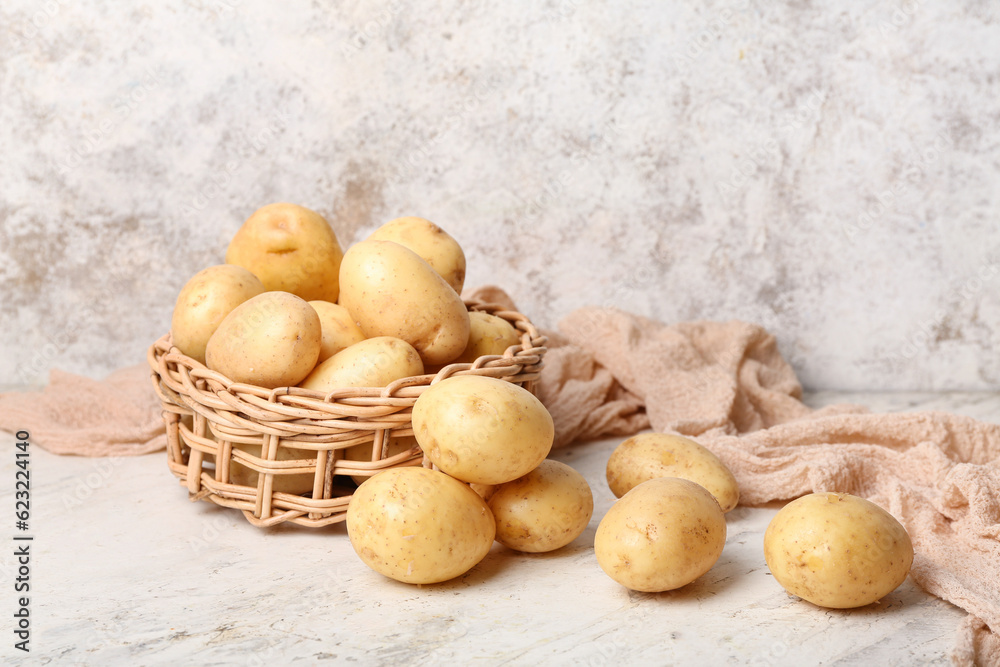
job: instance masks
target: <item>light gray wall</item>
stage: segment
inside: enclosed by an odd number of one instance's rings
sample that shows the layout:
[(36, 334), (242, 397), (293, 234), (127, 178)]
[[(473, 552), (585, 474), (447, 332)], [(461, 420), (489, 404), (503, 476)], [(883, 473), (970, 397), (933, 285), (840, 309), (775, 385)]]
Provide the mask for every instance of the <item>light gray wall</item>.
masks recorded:
[(549, 326), (578, 305), (611, 303), (662, 320), (745, 318), (769, 327), (809, 388), (997, 388), (1000, 266), (998, 215), (1000, 148), (1000, 15), (996, 3), (980, 2), (603, 2), (582, 0), (444, 3), (223, 0), (149, 2), (8, 0), (0, 24), (0, 382), (42, 382), (51, 366), (96, 376), (141, 359), (148, 344), (167, 329), (174, 296), (190, 274), (221, 259), (229, 237), (255, 208), (280, 199), (306, 205), (330, 217), (345, 245), (398, 215), (422, 215), (444, 226), (464, 245), (470, 262), (468, 285), (498, 282), (536, 322)]

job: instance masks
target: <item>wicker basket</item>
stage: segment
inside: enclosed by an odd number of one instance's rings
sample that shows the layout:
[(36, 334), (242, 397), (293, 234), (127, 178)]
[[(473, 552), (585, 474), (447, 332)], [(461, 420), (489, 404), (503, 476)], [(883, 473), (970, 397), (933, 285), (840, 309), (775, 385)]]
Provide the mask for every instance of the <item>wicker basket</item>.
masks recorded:
[[(344, 520), (356, 480), (396, 466), (429, 465), (417, 445), (388, 457), (391, 440), (412, 435), (411, 408), (425, 388), (449, 376), (474, 374), (504, 379), (533, 391), (542, 366), (546, 340), (525, 316), (497, 305), (467, 300), (468, 309), (491, 313), (508, 321), (522, 333), (522, 341), (499, 356), (482, 356), (472, 364), (450, 364), (435, 374), (401, 379), (383, 388), (346, 388), (325, 394), (296, 387), (272, 389), (234, 382), (178, 351), (167, 334), (150, 346), (147, 357), (152, 371), (152, 382), (163, 406), (169, 468), (188, 490), (190, 501), (207, 500), (222, 506), (240, 509), (252, 524), (263, 527), (288, 522), (316, 528)], [(360, 460), (345, 460), (344, 451), (366, 445), (372, 454)], [(294, 479), (308, 487), (311, 475), (311, 491), (285, 492), (275, 489)], [(244, 473), (240, 483), (233, 479), (236, 469)]]

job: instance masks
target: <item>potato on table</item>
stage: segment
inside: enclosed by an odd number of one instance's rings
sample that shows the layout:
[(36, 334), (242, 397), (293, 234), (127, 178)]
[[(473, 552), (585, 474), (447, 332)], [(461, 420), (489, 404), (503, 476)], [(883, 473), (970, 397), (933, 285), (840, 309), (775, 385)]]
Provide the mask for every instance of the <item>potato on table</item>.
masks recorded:
[(498, 542), (514, 550), (532, 553), (553, 551), (570, 543), (584, 531), (593, 513), (593, 498), (591, 490), (583, 476), (571, 467), (563, 463), (547, 459), (532, 471), (512, 481), (496, 486), (491, 492), (487, 501), (496, 521)]
[(870, 501), (846, 493), (814, 493), (791, 501), (777, 513), (768, 526), (764, 538), (764, 557), (775, 579), (790, 593), (819, 606), (833, 608), (853, 608), (873, 603), (893, 591), (905, 580), (913, 560), (912, 543), (904, 527), (889, 513)]
[(483, 559), (491, 548), (495, 535), (494, 519), (484, 501), (466, 485), (443, 473), (420, 467), (392, 468), (373, 476), (359, 487), (351, 499), (346, 518), (349, 537), (355, 552), (369, 567), (386, 576), (406, 583), (427, 584), (445, 581), (465, 573)]
[(691, 481), (678, 478), (657, 478), (639, 484), (614, 504), (598, 525), (594, 546), (598, 564), (611, 578), (629, 589), (645, 592), (660, 592), (675, 589), (690, 583), (711, 569), (723, 551), (727, 532), (725, 518), (717, 501), (705, 488)]

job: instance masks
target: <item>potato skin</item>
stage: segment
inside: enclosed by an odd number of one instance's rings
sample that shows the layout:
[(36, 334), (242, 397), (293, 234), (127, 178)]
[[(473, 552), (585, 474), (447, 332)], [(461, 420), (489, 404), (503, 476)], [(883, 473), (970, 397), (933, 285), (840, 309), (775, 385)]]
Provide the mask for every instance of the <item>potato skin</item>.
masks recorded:
[(688, 480), (667, 477), (649, 480), (636, 486), (613, 505), (598, 526), (594, 546), (598, 564), (613, 579), (629, 589), (645, 592), (658, 592), (676, 589), (693, 581), (711, 569), (721, 554), (726, 540), (726, 522), (718, 503), (704, 487)]
[(483, 498), (488, 503), (493, 494), (499, 485), (484, 484), (470, 483), (470, 488)]
[(554, 437), (554, 426), (551, 416), (539, 400), (526, 389), (506, 381), (482, 376), (466, 375), (450, 377), (430, 386), (417, 398), (412, 411), (412, 422), (415, 435), (426, 456), (444, 472), (464, 482), (480, 484), (501, 484), (516, 479), (537, 467), (548, 456)]
[(298, 386), (317, 391), (326, 392), (345, 387), (383, 387), (399, 379), (423, 374), (423, 365), (415, 349), (403, 340), (391, 337), (376, 337), (363, 340), (342, 350), (317, 366)]
[(724, 512), (729, 512), (737, 506), (739, 499), (739, 487), (732, 473), (713, 453), (693, 440), (682, 436), (658, 433), (648, 433), (634, 436), (622, 442), (611, 455), (607, 464), (606, 476), (610, 489), (619, 498), (642, 482), (659, 477), (679, 477), (699, 484), (709, 490), (719, 503)]
[(497, 524), (497, 541), (512, 549), (524, 552), (537, 553), (552, 551), (568, 544), (578, 537), (588, 525), (593, 512), (593, 498), (591, 490), (583, 476), (571, 467), (548, 458), (532, 471), (514, 480), (495, 487), (487, 500)]
[(316, 364), (321, 345), (321, 325), (316, 311), (301, 298), (285, 292), (265, 292), (241, 304), (225, 318), (209, 341), (206, 350), (206, 365), (236, 382), (252, 384), (267, 388), (294, 386), (303, 380)]
[(481, 356), (494, 355), (502, 355), (508, 347), (521, 343), (520, 333), (506, 319), (487, 313), (473, 310), (469, 314), (470, 322), (470, 335), (465, 350), (453, 361), (457, 363), (472, 363)]
[(225, 317), (234, 309), (247, 300), (264, 292), (265, 288), (259, 279), (249, 271), (239, 266), (224, 264), (209, 267), (198, 272), (184, 285), (177, 298), (172, 316), (171, 331), (173, 344), (186, 355), (205, 364), (205, 349), (210, 338)]
[(462, 291), (466, 272), (466, 259), (462, 249), (455, 239), (433, 222), (420, 217), (409, 216), (394, 219), (384, 224), (369, 236), (368, 240), (392, 241), (408, 248), (425, 260), (459, 295)]
[(326, 219), (314, 211), (292, 203), (274, 203), (258, 209), (243, 224), (230, 241), (225, 258), (226, 263), (242, 266), (258, 276), (267, 290), (291, 292), (307, 301), (314, 300), (337, 301), (339, 294), (339, 269), (343, 254), (339, 241)]
[(819, 606), (833, 608), (854, 608), (875, 602), (893, 591), (905, 580), (913, 560), (912, 543), (904, 527), (890, 514), (873, 502), (845, 493), (814, 493), (793, 500), (782, 508), (771, 521), (764, 535), (764, 557), (775, 579), (790, 593)]
[(405, 340), (416, 348), (425, 365), (451, 362), (464, 350), (469, 338), (470, 324), (468, 312), (460, 297), (429, 264), (412, 251), (394, 242), (373, 240), (354, 244), (344, 256), (340, 274), (341, 294), (339, 303), (348, 310), (366, 337), (391, 336)]
[(490, 550), (495, 536), (494, 519), (484, 501), (466, 485), (440, 472), (420, 467), (391, 468), (375, 475), (361, 485), (351, 498), (347, 514), (347, 529), (352, 546), (362, 561), (381, 574), (405, 583), (427, 584), (445, 581), (463, 574), (480, 562)]
[(322, 337), (321, 350), (318, 363), (322, 362), (344, 349), (365, 339), (364, 335), (347, 310), (338, 304), (320, 300), (308, 301), (320, 317)]

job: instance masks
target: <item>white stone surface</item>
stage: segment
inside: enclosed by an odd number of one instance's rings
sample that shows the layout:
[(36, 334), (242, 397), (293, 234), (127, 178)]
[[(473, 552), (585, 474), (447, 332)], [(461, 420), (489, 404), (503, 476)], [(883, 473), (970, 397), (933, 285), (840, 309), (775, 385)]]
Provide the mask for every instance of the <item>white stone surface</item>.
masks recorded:
[(439, 222), (464, 244), (470, 259), (469, 285), (496, 282), (510, 289), (525, 312), (549, 326), (578, 305), (611, 303), (665, 321), (743, 318), (768, 326), (811, 389), (993, 389), (999, 380), (998, 211), (1000, 28), (996, 2), (766, 3), (756, 0), (590, 2), (581, 0), (446, 3), (217, 0), (140, 3), (7, 0), (0, 16), (0, 382), (41, 383), (52, 366), (96, 376), (142, 359), (145, 347), (167, 330), (172, 302), (186, 278), (222, 258), (228, 238), (253, 209), (276, 200), (296, 201), (329, 215), (346, 244), (396, 215), (419, 214)]
[[(368, 569), (354, 555), (342, 525), (321, 530), (253, 528), (237, 511), (186, 501), (186, 493), (167, 470), (165, 455), (99, 460), (52, 456), (36, 447), (32, 451), (31, 661), (16, 656), (9, 633), (13, 611), (11, 548), (1, 548), (0, 632), (9, 638), (0, 649), (6, 664), (205, 665), (344, 664), (616, 665), (620, 664), (891, 665), (946, 664), (963, 611), (922, 591), (909, 580), (877, 605), (849, 611), (824, 610), (787, 595), (768, 572), (762, 553), (762, 533), (779, 506), (738, 508), (728, 515), (728, 541), (720, 559), (711, 571), (687, 587), (664, 594), (632, 594), (602, 573), (592, 550), (594, 530), (614, 499), (604, 481), (604, 466), (618, 439), (578, 445), (555, 456), (582, 471), (595, 491), (595, 515), (585, 533), (565, 549), (546, 555), (522, 555), (496, 545), (484, 561), (461, 578), (439, 585), (417, 587), (394, 582)], [(1000, 420), (1000, 394), (849, 394), (826, 392), (807, 397), (811, 405), (857, 401), (878, 410), (946, 409), (991, 421)], [(13, 508), (13, 455), (0, 459), (0, 507)], [(8, 541), (15, 532), (12, 525), (1, 531)]]

